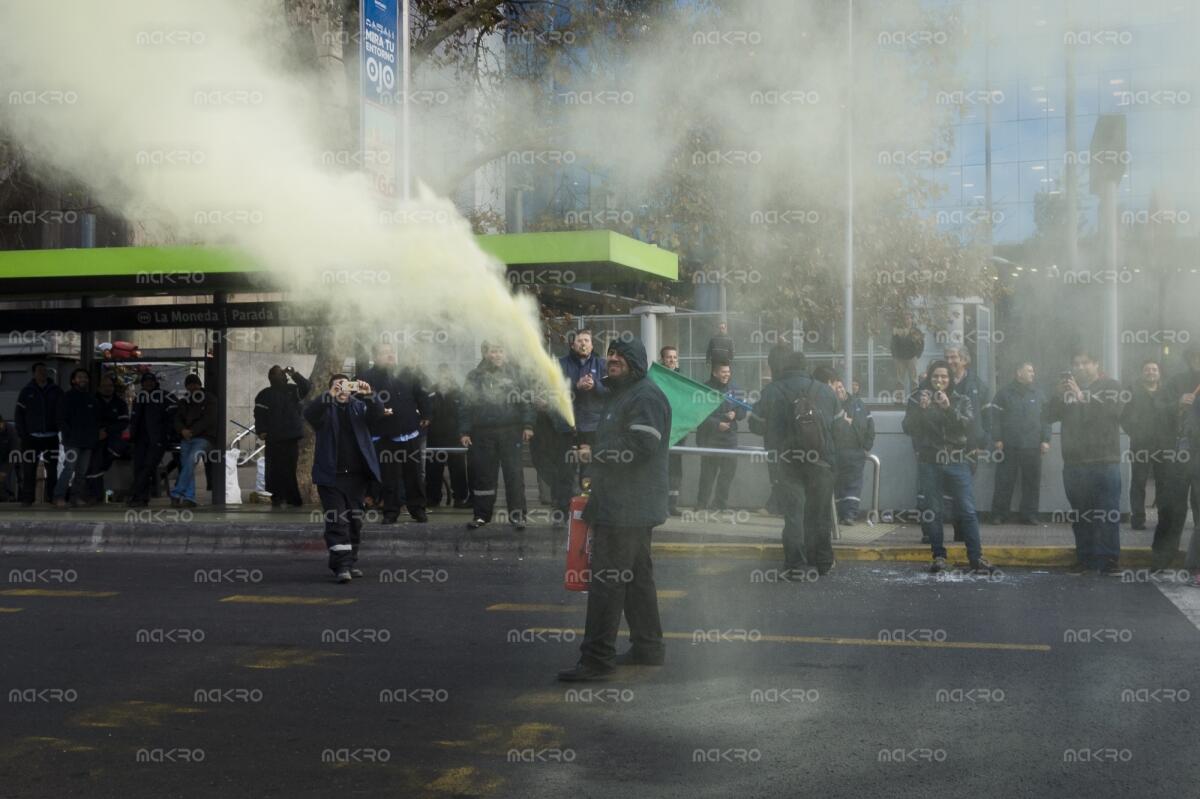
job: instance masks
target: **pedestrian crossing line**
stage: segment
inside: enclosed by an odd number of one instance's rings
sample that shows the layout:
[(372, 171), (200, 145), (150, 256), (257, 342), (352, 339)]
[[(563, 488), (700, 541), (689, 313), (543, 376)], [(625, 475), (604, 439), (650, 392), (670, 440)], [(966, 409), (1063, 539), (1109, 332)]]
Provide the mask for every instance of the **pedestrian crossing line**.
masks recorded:
[(272, 605), (346, 605), (358, 602), (357, 598), (311, 597), (279, 595), (231, 595), (220, 599), (219, 601), (225, 603), (259, 604)]
[(0, 607), (0, 613), (16, 613), (20, 612), (24, 610), (24, 608), (18, 607)]
[[(727, 639), (727, 643), (785, 643), (831, 645), (984, 650), (1050, 652), (1050, 645), (988, 642), (933, 641), (909, 640), (892, 641), (871, 639), (816, 636), (776, 635), (760, 634), (753, 637), (746, 635)], [(695, 633), (663, 632), (664, 639), (704, 642), (706, 636), (718, 631), (699, 630)], [(543, 628), (530, 628), (530, 632), (558, 634), (572, 633), (581, 637), (585, 631), (581, 628)], [(628, 632), (622, 629), (621, 636), (628, 636)], [(744, 634), (748, 631), (737, 631)]]
[(118, 591), (94, 591), (67, 589), (20, 588), (0, 590), (0, 596), (27, 597), (85, 598), (107, 598), (119, 595)]
[(1176, 606), (1179, 611), (1195, 626), (1200, 630), (1200, 591), (1188, 585), (1176, 584), (1168, 584), (1159, 581), (1156, 586), (1161, 593)]

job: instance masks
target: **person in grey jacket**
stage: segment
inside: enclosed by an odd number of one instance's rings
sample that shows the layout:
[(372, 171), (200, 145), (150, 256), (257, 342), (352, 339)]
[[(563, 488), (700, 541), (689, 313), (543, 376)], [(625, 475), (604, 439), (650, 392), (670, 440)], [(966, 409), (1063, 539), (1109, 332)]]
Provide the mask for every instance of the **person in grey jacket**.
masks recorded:
[[(665, 653), (651, 558), (651, 531), (667, 519), (671, 409), (663, 392), (647, 376), (648, 364), (645, 346), (635, 337), (628, 341), (617, 339), (609, 346), (604, 383), (610, 392), (592, 447), (581, 445), (578, 457), (591, 465), (591, 494), (582, 517), (592, 528), (591, 572), (585, 629), (580, 658), (575, 667), (558, 673), (561, 681), (603, 680), (614, 672), (617, 665), (662, 665)], [(617, 657), (616, 640), (623, 611), (629, 626), (631, 649)]]
[(1020, 524), (1036, 525), (1040, 498), (1041, 458), (1050, 451), (1051, 426), (1043, 421), (1043, 416), (1047, 400), (1043, 392), (1034, 383), (1036, 374), (1032, 363), (1022, 362), (1016, 371), (1014, 381), (998, 391), (990, 407), (992, 438), (997, 460), (991, 517), (992, 523), (1003, 524), (1007, 519), (1018, 474), (1021, 480)]

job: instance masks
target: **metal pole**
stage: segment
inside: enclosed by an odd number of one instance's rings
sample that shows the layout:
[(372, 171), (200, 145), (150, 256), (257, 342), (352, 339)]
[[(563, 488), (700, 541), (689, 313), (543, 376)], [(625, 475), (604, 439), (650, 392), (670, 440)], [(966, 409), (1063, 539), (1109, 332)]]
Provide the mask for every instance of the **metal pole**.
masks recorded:
[(401, 0), (401, 28), (400, 32), (401, 48), (401, 78), (403, 102), (401, 104), (401, 171), (402, 199), (407, 202), (410, 198), (410, 121), (409, 117), (410, 79), (410, 31), (411, 27), (410, 10), (410, 0)]
[[(210, 381), (207, 374), (205, 384), (217, 395), (217, 436), (212, 445), (216, 458), (210, 473), (212, 477), (211, 493), (213, 505), (219, 507), (226, 504), (225, 455), (228, 418), (227, 404), (228, 398), (228, 328), (219, 327), (213, 343), (213, 374)], [(227, 293), (217, 292), (213, 294), (214, 306), (224, 306), (227, 301)]]
[(854, 171), (853, 164), (854, 144), (853, 124), (854, 68), (853, 27), (854, 5), (853, 0), (848, 0), (848, 82), (846, 103), (847, 107), (847, 162), (846, 166), (847, 212), (845, 243), (846, 253), (844, 283), (844, 380), (846, 387), (850, 386), (853, 376), (854, 296)]
[(1118, 249), (1117, 212), (1117, 198), (1118, 180), (1109, 180), (1104, 184), (1102, 198), (1102, 216), (1105, 227), (1105, 244), (1104, 248), (1105, 270), (1110, 279), (1106, 291), (1105, 335), (1104, 340), (1104, 364), (1109, 376), (1118, 379), (1120, 374), (1119, 353), (1119, 302), (1117, 272)]
[[(1075, 48), (1073, 44), (1066, 44), (1066, 73), (1065, 124), (1066, 148), (1064, 170), (1066, 213), (1065, 225), (1067, 270), (1074, 274), (1078, 268), (1078, 263), (1077, 160), (1078, 146), (1077, 142)], [(1068, 30), (1072, 29), (1071, 3), (1067, 2), (1066, 21)]]

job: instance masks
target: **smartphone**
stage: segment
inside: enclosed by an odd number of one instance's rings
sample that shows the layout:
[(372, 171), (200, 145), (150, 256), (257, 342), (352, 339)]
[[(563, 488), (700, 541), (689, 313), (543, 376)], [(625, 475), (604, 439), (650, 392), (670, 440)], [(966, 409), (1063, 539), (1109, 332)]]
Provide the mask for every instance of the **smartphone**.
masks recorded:
[(1064, 382), (1073, 378), (1073, 372), (1070, 370), (1064, 370), (1060, 375), (1060, 379)]
[(361, 390), (359, 380), (348, 380), (344, 382), (344, 391), (350, 393), (357, 393)]

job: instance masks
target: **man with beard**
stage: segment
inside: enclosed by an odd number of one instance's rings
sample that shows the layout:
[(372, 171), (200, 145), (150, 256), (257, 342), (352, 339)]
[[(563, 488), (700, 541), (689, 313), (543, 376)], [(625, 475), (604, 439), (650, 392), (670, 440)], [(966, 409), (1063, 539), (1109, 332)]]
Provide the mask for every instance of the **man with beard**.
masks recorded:
[[(605, 384), (610, 393), (592, 446), (580, 446), (579, 460), (591, 464), (591, 493), (582, 518), (592, 526), (592, 545), (586, 623), (580, 658), (575, 667), (558, 673), (559, 680), (568, 682), (602, 680), (614, 674), (617, 665), (662, 665), (665, 653), (651, 558), (651, 533), (667, 519), (671, 409), (665, 395), (646, 375), (648, 364), (645, 348), (639, 339), (613, 341), (608, 350)], [(615, 645), (623, 612), (630, 630), (630, 650), (618, 658)]]
[(265, 443), (265, 487), (271, 498), (272, 508), (280, 508), (285, 502), (295, 508), (303, 505), (297, 481), (297, 466), (300, 441), (303, 437), (302, 402), (311, 388), (309, 381), (291, 367), (283, 368), (274, 364), (268, 371), (269, 387), (260, 391), (255, 398), (254, 413), (256, 435)]
[(552, 502), (557, 512), (565, 519), (570, 501), (576, 492), (579, 478), (586, 476), (586, 466), (576, 463), (569, 454), (575, 446), (592, 444), (607, 392), (603, 384), (604, 366), (603, 360), (593, 352), (593, 336), (589, 329), (574, 330), (570, 343), (570, 352), (559, 360), (560, 368), (570, 384), (575, 423), (573, 429), (558, 415), (553, 416), (557, 446), (554, 452), (555, 469), (551, 485)]

